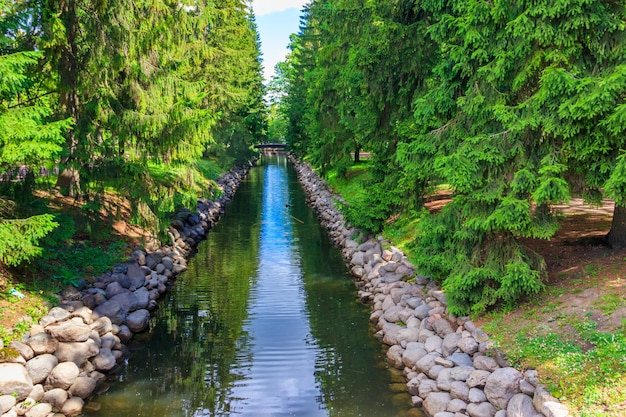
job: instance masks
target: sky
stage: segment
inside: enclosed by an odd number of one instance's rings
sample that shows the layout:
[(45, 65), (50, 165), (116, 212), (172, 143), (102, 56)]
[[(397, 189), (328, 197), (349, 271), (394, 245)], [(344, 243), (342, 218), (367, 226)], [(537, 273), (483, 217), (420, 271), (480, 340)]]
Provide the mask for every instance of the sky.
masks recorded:
[(255, 13), (257, 25), (260, 37), (264, 71), (264, 77), (267, 83), (274, 73), (274, 67), (278, 62), (283, 61), (288, 51), (289, 35), (298, 32), (300, 12), (303, 6), (309, 2), (308, 0), (253, 0), (253, 8)]

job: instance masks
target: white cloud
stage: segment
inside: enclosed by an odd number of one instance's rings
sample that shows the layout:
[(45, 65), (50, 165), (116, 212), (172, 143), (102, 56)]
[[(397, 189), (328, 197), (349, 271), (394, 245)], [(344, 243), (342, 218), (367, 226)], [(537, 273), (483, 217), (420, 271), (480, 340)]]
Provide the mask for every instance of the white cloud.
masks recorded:
[(293, 8), (302, 9), (303, 6), (309, 2), (308, 0), (253, 0), (253, 7), (256, 17), (277, 12), (283, 11), (287, 9)]

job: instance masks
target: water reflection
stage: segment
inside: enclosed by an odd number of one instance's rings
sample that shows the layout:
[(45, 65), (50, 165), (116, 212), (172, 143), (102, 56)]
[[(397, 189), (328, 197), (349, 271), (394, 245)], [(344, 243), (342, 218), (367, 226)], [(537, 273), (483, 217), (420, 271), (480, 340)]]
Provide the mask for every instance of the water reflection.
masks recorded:
[(295, 416), (380, 417), (406, 415), (408, 395), (390, 390), (390, 375), (385, 366), (380, 344), (373, 336), (368, 323), (368, 309), (357, 303), (354, 288), (338, 250), (332, 246), (313, 213), (305, 204), (305, 197), (292, 170), (282, 158), (253, 169), (228, 208), (227, 214), (211, 232), (153, 320), (151, 335), (139, 343), (127, 366), (109, 392), (95, 399), (92, 405), (100, 406), (100, 411), (86, 413), (92, 416), (247, 416), (264, 417)]

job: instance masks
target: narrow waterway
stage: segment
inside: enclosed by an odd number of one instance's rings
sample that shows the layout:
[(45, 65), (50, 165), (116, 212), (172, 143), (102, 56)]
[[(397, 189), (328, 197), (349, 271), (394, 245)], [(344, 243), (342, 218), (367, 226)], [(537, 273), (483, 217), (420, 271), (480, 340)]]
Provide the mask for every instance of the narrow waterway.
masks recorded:
[(368, 321), (370, 309), (356, 302), (356, 291), (339, 253), (319, 225), (315, 215), (306, 205), (305, 197), (293, 170), (284, 157), (267, 160), (252, 170), (227, 209), (227, 213), (199, 247), (197, 253), (152, 320), (150, 333), (135, 343), (136, 349), (108, 391), (92, 400), (85, 415), (96, 417), (211, 416), (298, 417), (339, 416), (385, 417), (404, 416), (409, 409), (409, 395), (402, 391), (403, 384), (392, 384), (380, 343), (374, 337)]

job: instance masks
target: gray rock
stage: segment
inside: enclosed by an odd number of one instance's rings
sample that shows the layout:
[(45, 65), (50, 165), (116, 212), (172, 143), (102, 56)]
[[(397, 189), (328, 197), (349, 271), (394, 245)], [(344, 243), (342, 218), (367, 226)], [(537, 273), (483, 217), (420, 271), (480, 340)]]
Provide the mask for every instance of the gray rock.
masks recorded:
[(145, 309), (148, 307), (150, 299), (150, 293), (148, 289), (144, 287), (137, 289), (134, 293), (135, 298), (137, 303), (137, 309)]
[(106, 301), (95, 308), (94, 311), (96, 313), (101, 317), (108, 317), (113, 324), (122, 324), (124, 321), (124, 313), (121, 308), (119, 304), (115, 301)]
[(426, 304), (422, 304), (415, 308), (414, 315), (421, 320), (426, 319), (429, 315), (429, 311), (433, 308)]
[(533, 396), (535, 391), (535, 386), (534, 386), (526, 380), (522, 380), (521, 382), (520, 380), (520, 389), (522, 393), (527, 395), (529, 396)]
[(112, 369), (116, 364), (116, 360), (110, 349), (103, 348), (94, 358), (92, 362), (96, 370), (101, 371), (108, 371)]
[(442, 338), (437, 335), (432, 335), (434, 336), (431, 336), (424, 342), (425, 348), (427, 352), (441, 352), (441, 349), (443, 341)]
[(79, 376), (69, 389), (69, 393), (73, 396), (82, 398), (84, 399), (90, 396), (94, 391), (97, 385), (97, 381), (93, 378), (86, 376)]
[(458, 399), (452, 399), (448, 406), (447, 410), (450, 412), (456, 413), (460, 413), (462, 414), (467, 408), (467, 404), (465, 401)]
[(497, 411), (494, 417), (507, 417), (507, 415), (506, 410), (501, 410)]
[(496, 361), (492, 358), (487, 356), (481, 355), (475, 355), (473, 359), (473, 364), (476, 369), (492, 372), (499, 368), (499, 366)]
[(467, 412), (470, 417), (494, 417), (496, 413), (496, 409), (491, 403), (487, 402), (481, 403), (472, 403), (468, 404), (467, 408)]
[(435, 367), (435, 359), (441, 356), (435, 353), (429, 353), (418, 361), (415, 365), (416, 370), (423, 373), (428, 374), (428, 372), (434, 365)]
[(86, 361), (94, 356), (98, 353), (99, 348), (96, 342), (92, 339), (88, 339), (86, 342), (64, 342), (60, 343), (55, 355), (59, 360), (59, 362), (72, 362), (81, 367)]
[(139, 304), (133, 292), (129, 291), (130, 290), (125, 290), (125, 291), (115, 295), (109, 299), (109, 302), (116, 302), (119, 304), (120, 308), (123, 312), (128, 313), (136, 310), (139, 308)]
[(73, 321), (64, 321), (66, 322), (52, 324), (46, 327), (46, 332), (56, 339), (60, 342), (83, 342), (89, 339), (91, 332), (91, 328), (85, 324), (79, 324)]
[(465, 402), (469, 401), (469, 388), (467, 384), (461, 381), (453, 381), (451, 385), (450, 394), (453, 399), (459, 399)]
[(436, 380), (439, 376), (440, 372), (441, 372), (445, 369), (447, 369), (443, 366), (438, 364), (436, 364), (428, 370), (427, 374), (431, 379)]
[(472, 337), (465, 337), (458, 341), (458, 347), (461, 351), (470, 355), (474, 355), (478, 350), (479, 346), (478, 342)]
[(25, 417), (48, 417), (48, 416), (52, 411), (52, 405), (47, 403), (40, 403), (33, 406), (27, 413), (26, 411)]
[(68, 397), (68, 393), (64, 389), (58, 388), (54, 388), (44, 393), (43, 402), (48, 403), (52, 405), (53, 409), (60, 410), (63, 406), (63, 404), (67, 401)]
[(454, 332), (456, 333), (450, 333), (444, 337), (443, 342), (441, 347), (443, 356), (446, 357), (452, 354), (457, 350), (459, 342), (462, 338), (461, 334)]
[(415, 345), (409, 343), (406, 348), (402, 356), (402, 361), (406, 367), (410, 368), (414, 367), (417, 361), (418, 361), (428, 353), (420, 344), (415, 343)]
[(432, 417), (455, 417), (453, 412), (444, 411), (443, 412), (439, 412)]
[(491, 373), (489, 371), (479, 370), (475, 370), (470, 376), (467, 380), (467, 385), (471, 388), (475, 387), (482, 388), (485, 386), (487, 379)]
[(30, 346), (33, 351), (35, 355), (39, 355), (49, 353), (54, 353), (58, 346), (58, 341), (46, 333), (37, 333), (29, 338), (25, 343)]
[(150, 314), (148, 310), (144, 309), (140, 309), (129, 314), (126, 318), (126, 324), (130, 330), (134, 333), (138, 333), (143, 331), (147, 329), (149, 324), (150, 318)]
[(519, 383), (524, 376), (514, 368), (508, 367), (495, 370), (487, 379), (484, 390), (486, 396), (489, 401), (497, 407), (501, 409), (506, 409), (509, 400), (515, 395), (521, 393)]
[(107, 285), (105, 292), (107, 298), (109, 299), (113, 297), (126, 291), (128, 290), (122, 286), (119, 282), (115, 281)]
[(451, 390), (452, 384), (455, 380), (452, 376), (452, 368), (444, 368), (439, 374), (437, 378), (437, 388), (441, 391), (445, 391), (449, 392)]
[(449, 321), (445, 319), (441, 318), (436, 320), (432, 323), (433, 328), (437, 335), (438, 335), (443, 338), (450, 333), (453, 333), (454, 331)]
[(47, 315), (39, 320), (39, 324), (45, 327), (50, 324), (67, 320), (70, 316), (70, 312), (62, 308), (58, 307), (54, 307), (49, 311), (48, 311)]
[(566, 406), (558, 402), (551, 401), (547, 401), (542, 404), (541, 411), (544, 416), (549, 417), (569, 417), (570, 415), (568, 410)]
[(457, 352), (448, 356), (447, 359), (455, 363), (455, 365), (465, 367), (474, 367), (473, 362), (471, 357), (465, 353), (461, 353)]
[(452, 377), (457, 381), (461, 381), (465, 382), (470, 376), (475, 369), (471, 367), (463, 366), (460, 366), (452, 368), (451, 373)]
[(70, 417), (76, 416), (82, 413), (84, 405), (84, 400), (79, 397), (72, 397), (68, 399), (60, 410), (63, 415)]
[(130, 288), (134, 288), (136, 289), (140, 288), (144, 286), (146, 282), (146, 277), (149, 273), (143, 267), (137, 263), (128, 263), (128, 270), (126, 274), (130, 281)]
[(79, 369), (77, 365), (73, 362), (61, 362), (52, 370), (50, 374), (46, 380), (45, 388), (60, 388), (67, 390), (75, 381), (79, 374)]
[(424, 400), (423, 405), (424, 410), (430, 415), (434, 415), (440, 412), (446, 411), (447, 407), (451, 400), (450, 394), (446, 392), (430, 392)]
[(53, 369), (57, 366), (59, 362), (56, 356), (49, 354), (44, 354), (35, 357), (27, 362), (25, 366), (28, 373), (33, 383), (34, 384), (38, 384), (46, 380), (46, 379)]
[(434, 392), (438, 392), (439, 390), (437, 387), (437, 382), (431, 379), (425, 379), (420, 381), (418, 387), (418, 395), (423, 399), (425, 399), (430, 393)]
[(0, 415), (1, 415), (7, 412), (11, 409), (16, 405), (17, 401), (15, 397), (11, 395), (0, 395)]
[(402, 356), (404, 350), (401, 346), (397, 345), (392, 345), (389, 349), (386, 354), (389, 365), (397, 369), (403, 369), (404, 367)]
[(479, 403), (487, 401), (487, 399), (482, 389), (474, 388), (470, 388), (468, 395), (468, 398), (470, 402), (475, 403)]
[(506, 413), (507, 417), (541, 417), (541, 413), (538, 413), (534, 406), (533, 407), (532, 398), (527, 395), (523, 394), (517, 394), (511, 398), (506, 409)]
[(479, 343), (481, 343), (485, 342), (489, 340), (489, 336), (481, 329), (480, 328), (476, 328), (472, 333), (473, 338)]
[(33, 383), (26, 369), (22, 364), (14, 363), (0, 363), (0, 395), (15, 395), (15, 398), (20, 401), (26, 398), (33, 388)]

